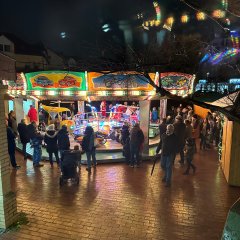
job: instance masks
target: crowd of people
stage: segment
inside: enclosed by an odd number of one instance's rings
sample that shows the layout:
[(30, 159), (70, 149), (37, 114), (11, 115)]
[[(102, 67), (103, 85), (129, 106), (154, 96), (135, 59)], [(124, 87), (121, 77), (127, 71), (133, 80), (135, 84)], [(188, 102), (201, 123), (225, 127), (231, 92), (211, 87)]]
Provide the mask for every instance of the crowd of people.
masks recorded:
[(167, 186), (171, 186), (171, 179), (172, 167), (175, 161), (176, 155), (180, 153), (180, 158), (179, 163), (183, 166), (185, 161), (187, 164), (186, 172), (182, 173), (187, 176), (192, 168), (194, 174), (196, 170), (196, 166), (192, 163), (194, 155), (197, 151), (197, 139), (200, 138), (200, 150), (204, 150), (209, 149), (213, 146), (217, 147), (219, 143), (220, 138), (221, 126), (221, 117), (216, 113), (210, 113), (209, 111), (205, 119), (201, 119), (198, 115), (194, 114), (193, 109), (189, 106), (183, 108), (181, 104), (180, 106), (176, 108), (172, 107), (171, 111), (168, 112), (168, 116), (162, 120), (159, 126), (160, 137), (160, 141), (156, 151), (157, 155), (160, 151), (161, 155), (161, 166), (165, 173), (165, 175), (162, 180)]
[[(191, 168), (194, 174), (197, 168), (193, 163), (194, 154), (198, 151), (197, 143), (197, 139), (200, 138), (200, 150), (205, 150), (214, 146), (217, 147), (220, 139), (221, 122), (221, 118), (216, 112), (212, 113), (208, 112), (206, 118), (202, 119), (194, 113), (192, 108), (189, 106), (183, 108), (181, 104), (178, 108), (172, 107), (168, 114), (167, 118), (162, 119), (159, 126), (160, 141), (156, 150), (156, 154), (161, 154), (161, 166), (165, 173), (165, 175), (162, 180), (167, 186), (171, 186), (171, 179), (172, 167), (175, 161), (176, 155), (179, 154), (180, 158), (179, 162), (182, 166), (187, 162), (187, 168), (183, 174), (189, 175)], [(29, 142), (33, 150), (33, 167), (40, 167), (44, 166), (40, 162), (42, 158), (42, 147), (45, 146), (49, 156), (50, 167), (53, 167), (53, 156), (54, 154), (57, 165), (61, 165), (64, 157), (64, 152), (70, 150), (70, 141), (67, 126), (63, 125), (59, 131), (54, 124), (49, 125), (45, 132), (39, 131), (36, 121), (36, 113), (31, 106), (30, 111), (31, 123), (27, 125), (23, 118), (19, 124), (17, 124), (16, 116), (14, 111), (10, 111), (6, 120), (8, 145), (8, 150), (12, 167), (16, 169), (21, 167), (17, 165), (15, 156), (16, 142), (17, 136), (22, 144), (23, 159), (27, 159), (26, 147)], [(144, 135), (139, 123), (135, 123), (130, 130), (129, 122), (125, 121), (121, 130), (121, 142), (123, 146), (123, 154), (126, 158), (126, 162), (132, 167), (139, 167), (141, 160), (141, 154), (144, 144)], [(81, 154), (85, 152), (87, 157), (87, 166), (86, 170), (91, 174), (91, 166), (96, 167), (97, 163), (96, 158), (96, 152), (97, 140), (92, 126), (87, 126), (85, 130), (83, 139), (81, 145)], [(73, 149), (80, 151), (78, 145)], [(157, 121), (157, 114), (155, 118)]]

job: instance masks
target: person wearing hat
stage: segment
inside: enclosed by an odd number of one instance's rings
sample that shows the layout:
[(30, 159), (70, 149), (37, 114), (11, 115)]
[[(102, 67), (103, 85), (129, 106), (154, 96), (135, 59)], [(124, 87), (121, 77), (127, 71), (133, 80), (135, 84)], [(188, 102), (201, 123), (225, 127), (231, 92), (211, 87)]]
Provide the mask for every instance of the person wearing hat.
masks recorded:
[(64, 124), (61, 129), (58, 133), (57, 137), (58, 141), (58, 146), (60, 154), (61, 159), (62, 161), (63, 152), (70, 149), (70, 142), (68, 133), (67, 128), (66, 124), (65, 126)]
[(48, 129), (44, 137), (44, 142), (45, 142), (47, 146), (46, 148), (49, 155), (49, 160), (52, 168), (53, 166), (53, 161), (52, 156), (54, 153), (56, 160), (57, 164), (59, 165), (58, 147), (57, 141), (58, 141), (57, 137), (58, 133), (59, 132), (55, 131), (55, 127), (54, 124), (50, 124), (52, 125), (49, 125)]
[(164, 177), (162, 178), (162, 182), (166, 183), (166, 187), (170, 187), (171, 183), (172, 169), (172, 167), (176, 152), (176, 142), (177, 138), (175, 134), (174, 133), (174, 126), (171, 124), (170, 123), (167, 127), (166, 133), (163, 134), (156, 150), (156, 154), (158, 154), (160, 151), (161, 149), (161, 166), (163, 170), (165, 173)]
[[(184, 154), (185, 138), (186, 126), (183, 122), (183, 120), (182, 116), (178, 115), (179, 116), (176, 116), (174, 124), (173, 123), (174, 129), (174, 134), (175, 134), (177, 139), (176, 144), (176, 154), (179, 153), (181, 158), (179, 162), (182, 166), (184, 163)], [(176, 158), (176, 155), (175, 156)], [(175, 158), (174, 159), (175, 161)]]
[(194, 140), (191, 138), (187, 138), (186, 140), (185, 153), (187, 164), (187, 168), (185, 172), (182, 174), (187, 175), (188, 175), (190, 170), (191, 167), (193, 169), (193, 173), (195, 173), (196, 169), (195, 165), (192, 164), (193, 159), (195, 150), (194, 147)]

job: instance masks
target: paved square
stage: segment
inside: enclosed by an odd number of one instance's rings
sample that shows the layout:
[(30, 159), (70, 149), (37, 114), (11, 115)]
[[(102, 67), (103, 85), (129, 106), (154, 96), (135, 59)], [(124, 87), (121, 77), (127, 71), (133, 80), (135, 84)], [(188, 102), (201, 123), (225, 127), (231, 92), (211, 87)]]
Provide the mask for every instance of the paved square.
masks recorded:
[(196, 175), (183, 176), (184, 169), (175, 163), (172, 186), (171, 188), (165, 188), (161, 181), (162, 173), (158, 164), (152, 177), (150, 175), (152, 165), (146, 162), (139, 168), (131, 168), (123, 164), (98, 165), (97, 169), (89, 176), (83, 165), (81, 172), (81, 180), (79, 186), (69, 184), (59, 189), (59, 171), (55, 165), (53, 170), (47, 161), (42, 169), (33, 169), (31, 160), (24, 162), (20, 154), (16, 154), (18, 161), (22, 167), (18, 172), (13, 171), (11, 176), (12, 186), (17, 194), (18, 211), (26, 213), (29, 221), (28, 225), (22, 225), (18, 231), (12, 231), (0, 236), (3, 240), (17, 239), (21, 240), (28, 239), (50, 239), (54, 240), (65, 239), (94, 239), (113, 240), (127, 239), (131, 240), (146, 239), (160, 239), (175, 240), (192, 239), (197, 240), (212, 239), (220, 239), (229, 208), (240, 197), (240, 188), (228, 187), (217, 160), (217, 154), (212, 151), (205, 151), (197, 154), (194, 161), (197, 167)]

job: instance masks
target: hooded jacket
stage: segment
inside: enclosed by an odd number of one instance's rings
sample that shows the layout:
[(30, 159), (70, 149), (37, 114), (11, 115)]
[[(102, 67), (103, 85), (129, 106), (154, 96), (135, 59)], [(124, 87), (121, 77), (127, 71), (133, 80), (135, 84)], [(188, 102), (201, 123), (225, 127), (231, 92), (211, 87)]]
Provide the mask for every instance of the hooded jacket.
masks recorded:
[(57, 138), (58, 142), (58, 146), (60, 150), (69, 150), (70, 148), (70, 143), (68, 134), (67, 130), (63, 129), (61, 129), (58, 133)]
[(144, 141), (144, 136), (143, 131), (139, 128), (141, 127), (134, 126), (131, 131), (130, 136), (130, 144), (135, 146), (140, 147), (141, 145)]
[(46, 150), (47, 148), (47, 152), (54, 152), (58, 151), (58, 147), (57, 142), (58, 141), (57, 136), (58, 132), (54, 130), (48, 130), (45, 135), (44, 137), (44, 141), (47, 145)]
[(161, 154), (164, 156), (169, 156), (167, 155), (175, 154), (176, 152), (176, 144), (177, 138), (175, 134), (168, 135), (167, 133), (164, 133), (162, 136), (156, 151), (156, 153), (159, 153), (160, 150), (162, 150)]
[(24, 123), (19, 123), (18, 126), (18, 130), (21, 142), (21, 143), (25, 144), (29, 142), (30, 140), (29, 136), (28, 131), (27, 125)]

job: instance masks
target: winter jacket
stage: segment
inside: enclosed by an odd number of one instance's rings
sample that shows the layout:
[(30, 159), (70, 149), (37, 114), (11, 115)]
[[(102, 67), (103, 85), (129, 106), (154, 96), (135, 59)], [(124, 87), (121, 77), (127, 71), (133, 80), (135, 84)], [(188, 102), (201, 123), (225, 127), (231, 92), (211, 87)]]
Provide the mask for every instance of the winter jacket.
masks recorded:
[(129, 129), (129, 127), (125, 125), (123, 125), (122, 128), (121, 132), (122, 136), (122, 140), (123, 144), (125, 143), (127, 138), (128, 138), (130, 134)]
[(25, 144), (29, 142), (30, 140), (30, 139), (27, 126), (25, 123), (19, 123), (17, 128), (18, 130), (18, 131), (20, 138), (22, 144)]
[(185, 139), (192, 138), (192, 135), (193, 129), (191, 125), (187, 125), (189, 126), (186, 126), (185, 133)]
[(85, 135), (83, 138), (82, 144), (81, 144), (83, 151), (88, 152), (90, 152), (95, 148), (94, 143), (94, 139), (95, 137), (93, 132), (91, 135)]
[(161, 123), (159, 126), (160, 138), (165, 132), (166, 134), (167, 124), (166, 123)]
[(12, 128), (13, 131), (16, 136), (18, 135), (17, 126), (17, 122), (15, 117), (10, 116), (8, 120), (8, 125), (11, 129)]
[(47, 147), (46, 148), (48, 153), (52, 153), (58, 151), (57, 136), (58, 132), (54, 130), (50, 130), (48, 131), (47, 131), (44, 137), (44, 141), (47, 145)]
[(35, 136), (36, 132), (36, 129), (33, 124), (29, 124), (28, 126), (27, 124), (27, 130), (29, 138), (31, 139)]
[(29, 120), (30, 118), (30, 122), (34, 122), (33, 121), (37, 122), (38, 118), (37, 116), (37, 112), (35, 108), (30, 108), (28, 114)]
[(66, 130), (62, 129), (58, 132), (57, 138), (58, 140), (58, 148), (61, 150), (69, 150), (70, 148), (70, 142), (69, 138), (68, 133)]
[(185, 144), (185, 134), (186, 126), (185, 124), (181, 122), (178, 122), (173, 124), (174, 126), (174, 133), (177, 139), (176, 144), (175, 144), (177, 148), (177, 152), (183, 148)]
[(141, 145), (144, 141), (144, 135), (142, 130), (138, 127), (133, 127), (130, 134), (130, 145), (134, 145), (135, 146), (140, 147)]
[(34, 148), (40, 148), (42, 144), (43, 138), (41, 134), (40, 133), (36, 133), (34, 137), (32, 139), (31, 143)]
[(16, 137), (13, 131), (10, 127), (7, 127), (7, 134), (8, 146), (8, 150), (9, 154), (11, 154), (15, 152), (16, 146), (15, 139)]
[(186, 144), (186, 149), (185, 156), (187, 160), (193, 160), (193, 158), (195, 151), (194, 145), (190, 145)]
[(177, 138), (175, 134), (167, 135), (165, 132), (162, 136), (160, 141), (156, 150), (156, 153), (159, 153), (160, 150), (162, 150), (161, 154), (164, 156), (169, 156), (167, 155), (175, 154), (177, 152), (176, 149), (176, 144)]

